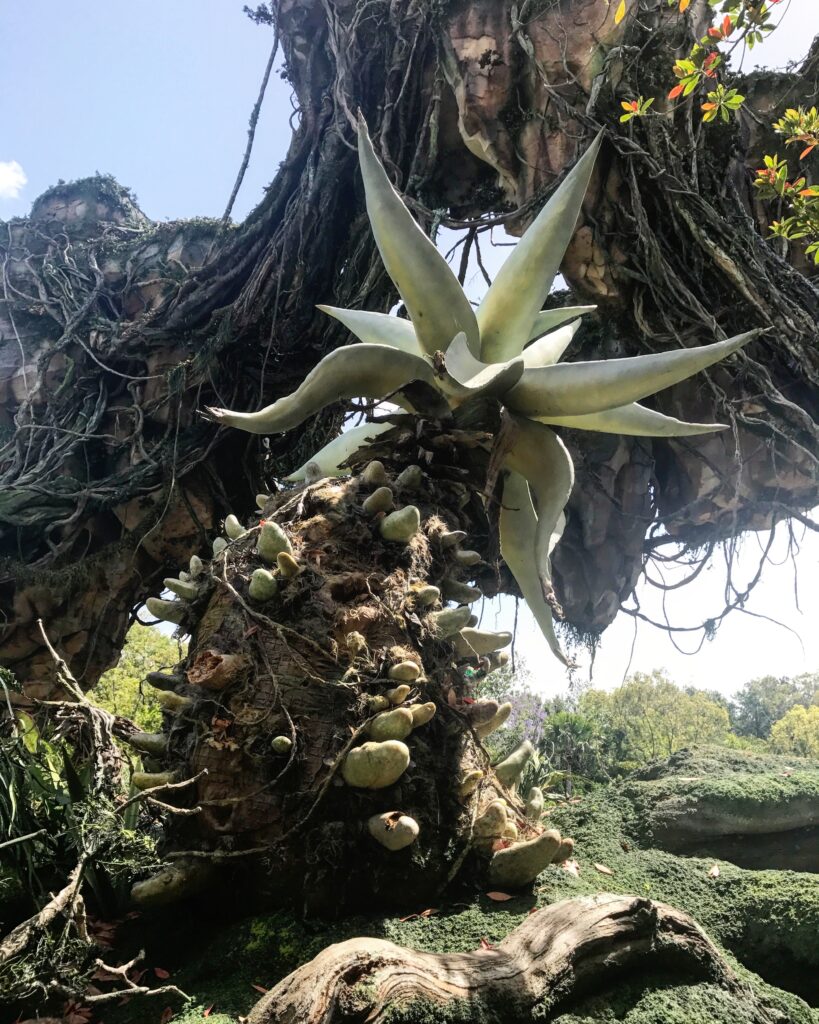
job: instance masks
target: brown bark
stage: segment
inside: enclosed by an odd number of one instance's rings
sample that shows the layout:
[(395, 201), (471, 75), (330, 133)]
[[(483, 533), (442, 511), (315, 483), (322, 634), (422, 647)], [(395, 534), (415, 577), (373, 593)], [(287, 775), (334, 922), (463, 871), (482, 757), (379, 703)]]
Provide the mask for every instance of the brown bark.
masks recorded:
[[(589, 992), (606, 987), (635, 970), (643, 975), (670, 969), (679, 980), (707, 980), (725, 986), (742, 999), (745, 994), (725, 959), (691, 918), (667, 905), (636, 897), (604, 894), (560, 902), (533, 913), (496, 947), (470, 953), (432, 954), (399, 947), (383, 939), (357, 938), (333, 945), (279, 983), (257, 1003), (248, 1016), (248, 1024), (339, 1024), (343, 1021), (385, 1022), (399, 1009), (411, 1021), (413, 1003), (424, 1005), (428, 1020), (431, 1003), (440, 1020), (446, 1020), (447, 1007), (460, 1001), (468, 1005), (476, 1022), (525, 1020), (537, 1005), (540, 1019), (551, 1020), (568, 1004)], [(760, 1011), (758, 1020), (770, 1019)]]
[[(430, 901), (461, 874), (482, 877), (502, 835), (483, 836), (474, 831), (475, 822), (494, 798), (506, 799), (520, 841), (537, 838), (544, 826), (526, 819), (520, 796), (496, 777), (472, 724), (480, 706), (472, 702), (472, 681), (487, 672), (487, 658), (459, 655), (436, 621), (447, 601), (421, 602), (419, 587), (437, 587), (445, 597), (453, 583), (475, 582), (490, 595), (498, 584), (498, 567), (488, 549), (489, 524), (481, 497), (489, 458), (488, 435), (403, 415), (396, 426), (355, 457), (359, 469), (373, 452), (383, 459), (397, 509), (413, 505), (420, 511), (420, 530), (406, 543), (384, 540), (379, 529), (386, 512), (368, 513), (362, 504), (375, 487), (361, 472), (346, 480), (323, 480), (271, 498), (260, 515), (286, 531), (300, 572), (290, 578), (273, 564), (279, 590), (268, 600), (253, 599), (248, 588), (253, 572), (268, 565), (258, 552), (259, 520), (206, 567), (195, 601), (182, 603), (193, 640), (173, 687), (193, 703), (166, 716), (168, 752), (151, 767), (183, 777), (201, 776), (188, 802), (200, 812), (171, 823), (174, 860), (231, 867), (231, 857), (249, 853), (241, 868), (254, 893), (327, 915), (358, 907)], [(379, 712), (398, 707), (403, 715), (431, 703), (433, 716), (398, 738), (407, 745), (411, 762), (395, 781), (375, 789), (347, 783), (346, 757), (365, 742), (385, 738), (370, 733)], [(411, 816), (421, 831), (406, 850), (384, 849), (368, 831), (370, 817), (391, 812)], [(481, 552), (486, 560), (464, 568), (457, 562), (458, 545), (447, 546), (445, 535), (459, 529), (468, 535), (462, 546)], [(392, 693), (402, 683), (390, 670), (409, 661), (419, 670), (402, 695)], [(412, 464), (424, 466), (422, 482), (402, 489), (399, 472)], [(460, 793), (463, 779), (475, 770), (484, 774), (471, 792)]]
[[(556, 586), (569, 621), (584, 632), (608, 625), (640, 574), (647, 525), (658, 516), (670, 535), (698, 547), (745, 528), (757, 529), (816, 502), (817, 290), (762, 237), (749, 174), (762, 145), (752, 117), (730, 132), (701, 131), (693, 109), (618, 128), (619, 99), (657, 94), (675, 54), (700, 32), (709, 5), (700, 2), (693, 25), (659, 2), (641, 21), (613, 25), (613, 6), (602, 0), (569, 0), (513, 15), (492, 0), (456, 7), (445, 16), (404, 0), (367, 19), (354, 6), (333, 11), (311, 0), (290, 0), (279, 7), (279, 29), (301, 116), (289, 154), (262, 203), (241, 227), (220, 234), (216, 224), (151, 226), (109, 181), (57, 187), (36, 203), (30, 220), (10, 223), (4, 243), (3, 402), (8, 439), (2, 453), (2, 659), (34, 693), (50, 688), (50, 669), (34, 627), (39, 616), (86, 686), (115, 658), (135, 606), (212, 531), (225, 511), (246, 512), (263, 481), (319, 445), (336, 418), (334, 411), (298, 439), (274, 440), (269, 454), (255, 441), (219, 433), (195, 416), (204, 404), (252, 408), (292, 388), (318, 356), (345, 337), (314, 310), (318, 302), (386, 309), (393, 299), (365, 222), (351, 146), (350, 113), (362, 106), (384, 158), (425, 224), (481, 214), (520, 227), (589, 132), (606, 123), (610, 139), (564, 272), (579, 296), (597, 299), (606, 312), (604, 337), (591, 330), (579, 341), (583, 356), (636, 353), (771, 324), (773, 333), (754, 347), (736, 375), (721, 369), (659, 397), (661, 410), (729, 421), (735, 429), (715, 438), (678, 443), (571, 437), (580, 472), (566, 532), (555, 558)], [(816, 90), (816, 55), (799, 76), (755, 76), (748, 84), (772, 118), (782, 97), (810, 102)]]

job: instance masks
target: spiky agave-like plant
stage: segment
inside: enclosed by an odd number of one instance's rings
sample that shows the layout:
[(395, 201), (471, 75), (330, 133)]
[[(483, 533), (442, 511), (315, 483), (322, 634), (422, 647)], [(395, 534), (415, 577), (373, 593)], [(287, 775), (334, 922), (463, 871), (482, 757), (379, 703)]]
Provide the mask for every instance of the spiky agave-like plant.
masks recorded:
[[(293, 429), (330, 403), (357, 397), (392, 400), (411, 413), (414, 406), (403, 390), (418, 380), (432, 387), (452, 411), (483, 396), (496, 398), (504, 407), (504, 500), (499, 525), (501, 553), (554, 654), (565, 662), (553, 625), (550, 555), (565, 526), (563, 511), (573, 486), (573, 464), (565, 446), (549, 425), (627, 435), (678, 437), (726, 429), (720, 424), (684, 422), (639, 405), (639, 400), (683, 380), (725, 358), (757, 335), (751, 332), (706, 346), (614, 360), (559, 363), (590, 305), (542, 310), (576, 225), (602, 137), (596, 139), (544, 207), (501, 268), (476, 311), (447, 263), (411, 216), (375, 154), (365, 122), (359, 118), (358, 149), (369, 218), (384, 264), (404, 303), (409, 319), (368, 311), (319, 307), (345, 325), (362, 343), (337, 349), (323, 359), (294, 393), (253, 414), (212, 408), (207, 412), (219, 423), (263, 435)], [(378, 428), (371, 424), (347, 432), (324, 447), (307, 463), (322, 476), (344, 475), (344, 461)], [(304, 480), (307, 465), (288, 479)]]
[(752, 335), (696, 349), (615, 361), (557, 365), (587, 307), (540, 310), (577, 220), (600, 140), (584, 155), (507, 260), (476, 313), (445, 261), (416, 224), (387, 178), (361, 122), (359, 148), (367, 205), (377, 243), (411, 319), (325, 307), (362, 341), (327, 356), (294, 393), (256, 414), (210, 410), (217, 422), (259, 433), (291, 430), (328, 403), (359, 396), (396, 401), (406, 412), (343, 433), (289, 478), (305, 486), (258, 499), (264, 519), (244, 524), (229, 515), (208, 564), (196, 556), (179, 580), (165, 580), (180, 601), (148, 600), (148, 610), (191, 631), (190, 654), (174, 675), (150, 678), (164, 703), (166, 741), (152, 739), (152, 770), (134, 779), (143, 788), (193, 777), (190, 800), (200, 813), (173, 819), (171, 843), (196, 848), (188, 860), (177, 853), (167, 870), (135, 887), (134, 898), (143, 903), (171, 900), (205, 883), (214, 867), (253, 863), (232, 857), (264, 854), (261, 883), (278, 898), (298, 898), (317, 911), (403, 901), (424, 905), (471, 864), (482, 882), (510, 888), (531, 881), (545, 866), (570, 857), (573, 843), (542, 824), (535, 796), (527, 808), (516, 787), (533, 748), (527, 741), (493, 770), (481, 741), (505, 721), (512, 706), (476, 698), (472, 680), (502, 660), (512, 635), (478, 628), (472, 605), (492, 583), (496, 574), (464, 541), (474, 531), (477, 548), (489, 529), (483, 494), (499, 463), (503, 491), (498, 524), (501, 554), (554, 652), (565, 661), (554, 632), (549, 556), (560, 535), (574, 474), (570, 457), (550, 423), (623, 433), (675, 436), (719, 429), (715, 424), (685, 424), (637, 405), (639, 399), (725, 357)]

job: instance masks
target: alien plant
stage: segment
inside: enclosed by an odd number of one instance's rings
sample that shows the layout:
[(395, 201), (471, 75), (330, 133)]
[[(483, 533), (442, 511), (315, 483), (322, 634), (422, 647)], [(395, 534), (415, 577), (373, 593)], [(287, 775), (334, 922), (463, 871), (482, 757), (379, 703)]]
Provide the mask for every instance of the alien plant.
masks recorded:
[(723, 429), (719, 424), (684, 423), (638, 404), (641, 399), (689, 377), (740, 349), (753, 333), (701, 347), (610, 361), (559, 363), (589, 306), (542, 309), (578, 219), (601, 139), (597, 138), (547, 203), (499, 272), (476, 311), (443, 258), (415, 221), (386, 176), (361, 119), (357, 143), (369, 217), (377, 244), (410, 318), (323, 306), (360, 340), (325, 357), (294, 393), (255, 413), (208, 409), (219, 424), (261, 434), (294, 430), (328, 404), (358, 397), (391, 402), (402, 410), (344, 432), (287, 479), (298, 487), (258, 499), (264, 518), (246, 527), (231, 515), (207, 565), (197, 557), (178, 580), (165, 580), (179, 601), (149, 600), (150, 611), (193, 632), (190, 653), (177, 675), (160, 679), (167, 719), (163, 739), (137, 738), (142, 750), (160, 756), (137, 781), (144, 788), (192, 775), (197, 815), (178, 819), (173, 843), (198, 847), (134, 889), (141, 903), (167, 900), (189, 891), (238, 854), (260, 854), (264, 883), (277, 897), (300, 896), (310, 908), (429, 898), (464, 872), (510, 889), (528, 883), (545, 867), (570, 857), (573, 842), (544, 827), (536, 792), (525, 804), (515, 787), (533, 749), (527, 742), (493, 769), (480, 740), (503, 723), (511, 707), (469, 696), (474, 678), (504, 661), (511, 634), (481, 629), (472, 605), (485, 594), (512, 588), (507, 569), (555, 655), (566, 663), (553, 623), (561, 609), (551, 583), (550, 556), (562, 533), (574, 472), (569, 452), (552, 426), (671, 438)]

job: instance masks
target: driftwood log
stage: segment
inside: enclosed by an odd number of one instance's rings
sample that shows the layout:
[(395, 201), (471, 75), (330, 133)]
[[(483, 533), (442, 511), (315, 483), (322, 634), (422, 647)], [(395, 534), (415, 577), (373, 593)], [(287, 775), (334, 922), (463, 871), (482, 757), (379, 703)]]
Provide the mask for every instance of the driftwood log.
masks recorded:
[(383, 1022), (398, 1011), (405, 1011), (413, 1003), (440, 1005), (440, 1020), (447, 1020), (447, 1006), (459, 1001), (469, 1003), (473, 1021), (516, 1020), (537, 1005), (543, 1020), (550, 1019), (570, 1001), (605, 986), (629, 971), (671, 970), (679, 980), (710, 981), (738, 991), (742, 987), (718, 950), (693, 919), (669, 906), (640, 897), (604, 894), (563, 901), (533, 913), (496, 947), (468, 953), (434, 954), (411, 950), (377, 938), (357, 938), (332, 945), (284, 979), (253, 1007), (247, 1024), (336, 1024), (343, 1021)]

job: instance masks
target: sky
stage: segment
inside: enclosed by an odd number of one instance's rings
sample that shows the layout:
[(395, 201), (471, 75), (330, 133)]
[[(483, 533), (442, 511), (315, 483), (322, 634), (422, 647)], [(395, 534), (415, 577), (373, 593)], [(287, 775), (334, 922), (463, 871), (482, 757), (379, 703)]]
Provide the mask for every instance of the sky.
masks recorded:
[[(111, 174), (135, 191), (142, 210), (154, 220), (222, 215), (245, 149), (247, 124), (273, 40), (272, 31), (255, 26), (242, 13), (242, 0), (145, 0), (137, 4), (76, 0), (68, 5), (51, 0), (0, 0), (0, 37), (5, 43), (0, 81), (0, 220), (27, 213), (33, 200), (51, 184), (100, 172)], [(695, 657), (679, 652), (665, 632), (642, 623), (634, 635), (635, 620), (622, 614), (604, 634), (593, 666), (593, 686), (617, 686), (627, 672), (665, 667), (676, 681), (732, 692), (748, 679), (765, 674), (790, 675), (819, 669), (819, 534), (805, 535), (796, 561), (787, 557), (786, 528), (782, 528), (760, 584), (742, 611), (733, 612)], [(260, 200), (289, 144), (292, 107), (288, 85), (274, 72), (260, 116), (253, 153), (233, 214), (239, 220)], [(785, 26), (746, 57), (746, 66), (780, 66), (802, 57), (819, 27), (818, 0), (787, 0)], [(718, 557), (696, 582), (670, 593), (665, 612), (674, 624), (695, 625), (722, 609), (725, 579)], [(567, 679), (521, 604), (515, 650), (529, 667), (533, 684), (549, 694), (565, 689)], [(736, 576), (752, 577), (760, 557), (760, 537), (751, 533), (741, 540)], [(514, 601), (486, 603), (482, 623), (508, 629), (514, 619)], [(653, 619), (663, 619), (661, 595), (645, 584), (637, 588), (641, 607)], [(589, 658), (582, 656), (573, 680), (581, 685), (590, 677)], [(685, 633), (676, 641), (684, 651), (695, 650), (698, 641)], [(752, 612), (781, 620), (794, 632), (753, 616)], [(480, 298), (477, 278), (467, 282), (471, 298)], [(509, 249), (497, 248), (492, 263), (498, 265)]]

